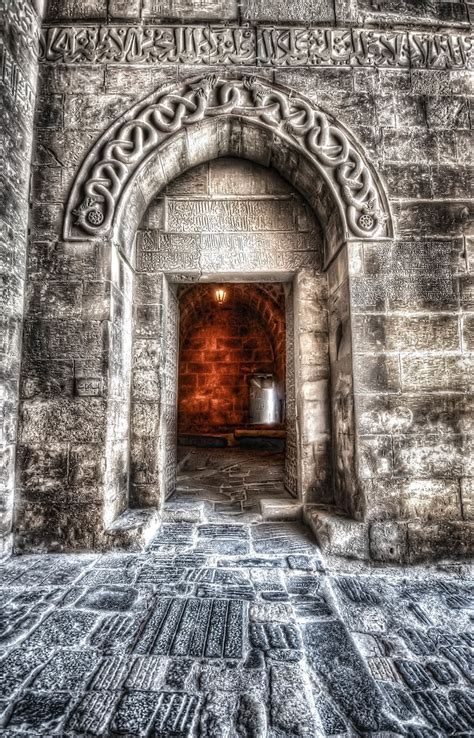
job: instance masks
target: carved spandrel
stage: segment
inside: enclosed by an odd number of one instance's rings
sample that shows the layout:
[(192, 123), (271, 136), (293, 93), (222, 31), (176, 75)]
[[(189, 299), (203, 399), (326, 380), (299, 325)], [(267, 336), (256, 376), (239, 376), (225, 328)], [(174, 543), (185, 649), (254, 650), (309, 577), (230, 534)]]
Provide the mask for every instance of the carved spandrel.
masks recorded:
[(455, 69), (469, 68), (472, 62), (473, 40), (467, 35), (422, 33), (357, 29), (217, 26), (126, 26), (58, 26), (45, 28), (41, 37), (40, 58), (49, 63), (87, 64), (91, 63), (150, 64), (258, 64), (264, 66), (367, 66), (400, 68)]

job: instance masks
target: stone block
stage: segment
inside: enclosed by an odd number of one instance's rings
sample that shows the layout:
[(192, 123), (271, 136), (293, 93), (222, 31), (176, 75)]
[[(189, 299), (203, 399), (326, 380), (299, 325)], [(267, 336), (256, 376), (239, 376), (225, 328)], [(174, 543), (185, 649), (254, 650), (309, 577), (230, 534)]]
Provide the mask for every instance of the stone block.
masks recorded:
[(385, 702), (365, 663), (342, 622), (330, 620), (308, 623), (303, 626), (303, 636), (311, 672), (322, 682), (343, 714), (347, 715), (358, 731), (367, 733), (379, 731), (383, 725), (388, 723)]
[(102, 322), (85, 322), (78, 320), (64, 320), (52, 319), (50, 320), (26, 320), (24, 331), (24, 346), (31, 358), (41, 360), (51, 359), (52, 360), (91, 357), (100, 357), (106, 346), (107, 328)]
[[(113, 95), (122, 93), (125, 90), (132, 90), (139, 89), (142, 97), (146, 96), (157, 90), (161, 86), (175, 81), (176, 77), (176, 69), (173, 67), (145, 67), (137, 65), (112, 64), (107, 66), (105, 70), (102, 69), (102, 76), (105, 71), (105, 92)], [(94, 85), (90, 85), (89, 89), (84, 89), (85, 92), (90, 92), (94, 90)], [(70, 92), (76, 92), (76, 89), (72, 88)], [(104, 85), (103, 80), (101, 87)], [(131, 6), (133, 9), (133, 1)]]
[(474, 520), (474, 477), (466, 477), (460, 480), (462, 513), (463, 518), (469, 521)]
[(14, 275), (8, 274), (0, 273), (0, 305), (2, 312), (5, 317), (10, 317), (18, 319), (23, 313), (23, 281)]
[(157, 443), (155, 439), (133, 437), (130, 446), (131, 470), (131, 475), (136, 485), (145, 485), (154, 484), (160, 481), (161, 467), (161, 461)]
[(400, 360), (401, 364), (402, 382), (403, 392), (420, 390), (424, 392), (433, 391), (467, 392), (472, 384), (471, 380), (473, 369), (473, 358), (471, 354), (427, 356), (422, 357), (414, 355), (401, 355)]
[(413, 22), (436, 26), (445, 24), (462, 25), (467, 22), (467, 10), (462, 4), (455, 2), (447, 2), (443, 0), (435, 0), (431, 2), (412, 0), (387, 0), (383, 3), (374, 3), (370, 0), (337, 0), (338, 18), (342, 17), (357, 23), (369, 22), (379, 25), (407, 24), (412, 26)]
[(300, 332), (298, 338), (300, 363), (303, 365), (327, 365), (328, 336), (326, 332), (312, 332)]
[(341, 287), (345, 284), (345, 290), (348, 295), (348, 282), (349, 270), (347, 249), (344, 247), (330, 265), (328, 271), (328, 283), (329, 295), (332, 296), (337, 290), (341, 291)]
[(402, 476), (431, 477), (445, 477), (450, 478), (473, 474), (474, 468), (473, 441), (468, 437), (461, 435), (446, 436), (442, 437), (425, 432), (424, 436), (396, 436), (393, 440), (393, 462), (395, 474)]
[(277, 69), (274, 74), (276, 82), (296, 90), (306, 95), (317, 103), (319, 92), (332, 93), (341, 97), (345, 94), (349, 94), (353, 91), (352, 69), (340, 66), (338, 67), (319, 69), (315, 68), (307, 69)]
[(28, 363), (24, 366), (20, 380), (20, 396), (25, 399), (43, 398), (44, 399), (56, 396), (61, 396), (72, 397), (74, 389), (73, 372), (73, 360), (55, 361), (33, 361), (29, 359)]
[(140, 551), (146, 548), (158, 531), (160, 523), (160, 512), (155, 508), (153, 509), (131, 509), (127, 510), (114, 520), (105, 532), (105, 547), (118, 547), (122, 549), (127, 549), (131, 551)]
[(35, 116), (35, 125), (39, 128), (54, 128), (58, 129), (62, 127), (64, 123), (63, 114), (63, 99), (62, 95), (54, 94), (48, 90), (45, 95), (41, 94), (37, 96)]
[(240, 200), (230, 201), (222, 199), (206, 200), (184, 200), (170, 199), (168, 203), (167, 220), (167, 229), (174, 232), (198, 232), (219, 233), (229, 231), (238, 232), (245, 231), (295, 231), (295, 222), (294, 209), (290, 200)]
[(164, 329), (163, 322), (163, 305), (159, 304), (136, 305), (135, 309), (135, 329), (137, 338), (144, 339), (155, 339), (161, 337)]
[(58, 203), (43, 203), (33, 205), (31, 212), (31, 229), (34, 241), (42, 239), (47, 240), (56, 240), (60, 237), (63, 218), (63, 206)]
[(52, 0), (47, 4), (46, 19), (55, 20), (59, 18), (68, 19), (105, 19), (107, 15), (107, 0), (67, 0), (65, 3), (64, 0)]
[(468, 101), (461, 97), (451, 98), (453, 97), (435, 96), (429, 96), (425, 98), (426, 114), (426, 118), (427, 124), (430, 129), (446, 129), (469, 128), (469, 110)]
[(26, 300), (26, 307), (29, 318), (62, 318), (76, 318), (80, 317), (82, 309), (82, 295), (83, 287), (82, 282), (75, 282), (71, 281), (65, 282), (42, 281), (40, 282), (31, 282), (27, 285)]
[(271, 498), (267, 499), (263, 498), (260, 501), (260, 509), (263, 520), (270, 521), (289, 521), (300, 520), (302, 517), (303, 509), (303, 505), (297, 501), (277, 500)]
[(430, 131), (424, 129), (412, 128), (407, 130), (395, 128), (383, 128), (381, 149), (384, 162), (405, 162), (409, 164), (421, 164), (446, 162), (451, 163), (456, 160), (456, 137), (453, 131), (440, 130)]
[(382, 354), (355, 354), (353, 358), (354, 392), (358, 393), (377, 392), (394, 392), (399, 393), (401, 388), (400, 371), (400, 359), (398, 355)]
[(304, 510), (303, 519), (313, 532), (323, 552), (332, 555), (365, 560), (369, 560), (369, 524), (364, 522), (356, 521), (335, 513), (329, 512), (312, 505), (307, 505)]
[(352, 321), (352, 330), (354, 347), (357, 352), (414, 351), (430, 350), (434, 351), (459, 350), (459, 328), (458, 319), (455, 314), (438, 314), (434, 313), (417, 316), (408, 314), (402, 315), (393, 314), (385, 315), (354, 315)]
[(232, 20), (236, 20), (238, 16), (238, 9), (236, 0), (205, 0), (197, 5), (191, 0), (143, 0), (143, 5), (142, 14), (144, 19), (157, 18), (167, 18), (180, 21), (191, 20), (195, 21), (204, 20), (212, 20), (222, 22)]
[(415, 434), (422, 436), (430, 433), (437, 434), (442, 437), (454, 433), (472, 433), (473, 423), (471, 418), (473, 406), (471, 398), (456, 393), (451, 395), (445, 393), (432, 395), (428, 392), (397, 395), (391, 395), (367, 396), (357, 395), (356, 399), (358, 415), (358, 428), (360, 433), (375, 434), (382, 433), (397, 434)]
[[(390, 197), (407, 199), (430, 198), (432, 194), (432, 167), (424, 163), (412, 164), (406, 162), (400, 163), (391, 161), (385, 162), (380, 166), (380, 171), (386, 182)], [(461, 196), (465, 196), (464, 192)]]
[(21, 471), (20, 482), (22, 489), (29, 493), (38, 493), (52, 487), (56, 488), (60, 485), (66, 486), (68, 482), (68, 462), (69, 454), (66, 446), (46, 446), (20, 445), (18, 449), (18, 463)]
[(387, 94), (377, 95), (375, 99), (377, 114), (377, 121), (379, 126), (405, 129), (411, 127), (426, 127), (426, 115), (424, 99), (418, 96), (406, 95), (397, 90), (392, 91), (388, 90), (382, 90), (382, 93), (390, 92), (392, 94)]
[(369, 542), (370, 556), (374, 561), (404, 563), (407, 557), (408, 546), (407, 537), (407, 526), (403, 523), (392, 521), (382, 522), (375, 522), (370, 525), (369, 534)]
[(80, 274), (83, 279), (91, 278), (96, 279), (102, 267), (101, 261), (95, 245), (90, 243), (70, 244), (60, 242), (38, 241), (30, 241), (27, 264), (28, 278), (33, 281), (44, 281), (44, 275), (48, 274), (51, 279), (63, 282), (67, 281), (73, 275)]
[(135, 100), (131, 95), (123, 94), (82, 94), (80, 95), (68, 95), (65, 100), (64, 109), (65, 128), (86, 131), (106, 128), (132, 105)]
[(462, 309), (466, 311), (469, 310), (474, 310), (474, 275), (469, 274), (469, 275), (459, 275), (460, 296), (460, 300)]
[(135, 288), (134, 298), (137, 305), (161, 305), (163, 298), (163, 291), (159, 280), (156, 279), (155, 275), (143, 274), (138, 274), (135, 279), (134, 290)]
[(407, 309), (418, 310), (456, 310), (459, 299), (458, 286), (452, 274), (434, 274), (426, 275), (421, 273), (399, 274), (395, 271), (391, 274), (383, 274), (376, 276), (352, 277), (350, 286), (353, 312), (399, 310)]
[(468, 314), (462, 317), (462, 336), (463, 346), (466, 351), (474, 351), (474, 314)]
[(48, 438), (50, 443), (76, 442), (81, 443), (100, 443), (104, 441), (105, 434), (106, 403), (101, 399), (80, 399), (60, 398), (42, 402), (25, 400), (21, 408), (20, 435), (22, 442), (26, 444), (40, 444), (44, 442), (44, 438)]
[(141, 5), (140, 0), (109, 0), (108, 5), (108, 13), (115, 19), (140, 20), (140, 15)]
[(33, 171), (31, 189), (31, 196), (34, 202), (61, 202), (67, 196), (67, 189), (63, 186), (62, 169), (58, 167), (43, 167), (35, 167)]
[(462, 239), (453, 239), (440, 241), (402, 241), (365, 243), (363, 247), (364, 255), (364, 270), (366, 275), (380, 276), (385, 275), (393, 275), (398, 278), (415, 278), (419, 276), (433, 277), (432, 268), (434, 260), (437, 265), (437, 277), (448, 278), (463, 270), (463, 258), (464, 247)]
[(322, 729), (317, 715), (311, 709), (311, 696), (309, 684), (300, 666), (293, 664), (276, 664), (271, 667), (270, 681), (271, 685), (271, 721), (277, 732), (283, 735), (288, 734), (290, 730), (296, 731), (298, 735), (307, 737), (317, 735)]
[(465, 556), (472, 552), (474, 541), (474, 525), (470, 522), (444, 522), (428, 525), (418, 522), (409, 523), (407, 527), (408, 531), (409, 559), (411, 563), (419, 562), (434, 558)]
[[(209, 193), (216, 195), (234, 195), (238, 196), (259, 195), (289, 195), (292, 191), (291, 186), (272, 169), (263, 169), (252, 162), (242, 159), (237, 163), (227, 158), (212, 160), (209, 164)], [(193, 180), (186, 174), (186, 180), (191, 184)], [(199, 168), (199, 172), (203, 169)]]
[(421, 232), (427, 237), (452, 238), (461, 237), (466, 223), (472, 218), (469, 201), (452, 202), (446, 201), (415, 202), (394, 203), (393, 209), (396, 217), (398, 234), (403, 238), (413, 238)]
[(392, 445), (392, 440), (391, 436), (375, 435), (377, 436), (368, 436), (360, 435), (357, 439), (357, 458), (359, 475), (361, 479), (368, 479), (374, 477), (390, 476), (393, 472)]
[(211, 165), (216, 166), (221, 161), (226, 162), (225, 158), (222, 160), (216, 159), (209, 163), (205, 163), (192, 168), (169, 183), (166, 188), (166, 194), (170, 196), (194, 195), (207, 195), (209, 188), (209, 177), (210, 179), (209, 169)]
[(151, 339), (139, 339), (135, 340), (133, 346), (133, 368), (145, 370), (155, 369), (158, 374), (159, 365), (164, 362), (162, 339), (158, 337)]
[(289, 3), (284, 0), (271, 0), (263, 6), (250, 0), (242, 0), (241, 5), (241, 12), (244, 20), (255, 23), (268, 22), (274, 22), (275, 18), (280, 22), (298, 22), (306, 24), (332, 24), (335, 20), (333, 3), (328, 0), (316, 0), (316, 2), (309, 0), (299, 0), (293, 3)]
[(122, 295), (116, 291), (110, 282), (100, 281), (83, 281), (82, 308), (81, 317), (84, 322), (112, 320), (114, 316), (112, 308), (113, 304), (117, 306), (117, 300), (122, 303)]
[(366, 514), (367, 520), (412, 520), (416, 519), (434, 522), (445, 520), (461, 520), (461, 509), (459, 493), (459, 483), (457, 479), (405, 479), (401, 478), (389, 479), (373, 479), (364, 482), (364, 493), (366, 504)]
[(94, 91), (98, 92), (104, 90), (104, 81), (106, 70), (100, 65), (81, 65), (77, 66), (71, 65), (42, 65), (38, 72), (38, 80), (39, 88), (45, 91), (44, 94), (49, 92), (58, 93), (67, 93), (76, 94), (81, 92), (88, 93)]
[(69, 452), (69, 458), (68, 481), (71, 487), (81, 488), (85, 486), (90, 487), (96, 487), (102, 485), (104, 481), (105, 469), (105, 462), (100, 453), (100, 449), (96, 446), (88, 444), (76, 445), (78, 444), (71, 444)]
[(132, 433), (139, 437), (155, 437), (158, 431), (160, 414), (160, 404), (155, 396), (155, 401), (151, 401), (133, 400), (132, 415), (133, 420), (132, 429)]
[[(35, 165), (54, 166), (59, 165), (77, 170), (90, 149), (103, 132), (97, 124), (96, 129), (87, 131), (82, 129), (66, 130), (38, 130), (36, 134), (36, 144), (32, 153), (32, 160)], [(73, 100), (78, 101), (81, 96), (75, 96)], [(76, 107), (79, 102), (75, 102)]]
[[(62, 494), (61, 503), (57, 500), (48, 503), (48, 517), (44, 515), (44, 503), (40, 504), (33, 502), (23, 501), (19, 504), (17, 516), (17, 528), (15, 540), (15, 551), (20, 552), (59, 552), (77, 550), (81, 551), (99, 549), (103, 544), (101, 537), (103, 526), (103, 509), (101, 504), (88, 500), (85, 506), (83, 501), (79, 504)], [(51, 628), (51, 623), (46, 627)], [(75, 495), (77, 500), (77, 491)]]
[[(165, 217), (166, 219), (165, 201), (161, 198), (151, 202), (149, 206), (140, 227), (161, 231), (165, 229)], [(142, 247), (150, 245), (149, 237), (144, 236), (141, 241)], [(167, 178), (163, 177), (163, 182), (167, 182)]]
[(471, 167), (460, 162), (458, 165), (453, 165), (445, 164), (437, 166), (433, 165), (430, 167), (431, 179), (431, 185), (433, 197), (438, 200), (443, 198), (464, 199), (468, 197), (472, 197), (473, 191), (473, 172)]

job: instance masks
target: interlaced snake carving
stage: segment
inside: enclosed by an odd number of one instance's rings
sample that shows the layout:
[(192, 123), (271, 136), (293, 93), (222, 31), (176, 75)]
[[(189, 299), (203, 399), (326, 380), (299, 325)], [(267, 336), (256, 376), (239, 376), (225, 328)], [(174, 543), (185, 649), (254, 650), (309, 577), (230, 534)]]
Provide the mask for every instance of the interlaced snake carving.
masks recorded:
[(171, 135), (204, 119), (232, 114), (259, 121), (291, 141), (295, 147), (307, 155), (329, 183), (345, 218), (346, 235), (362, 238), (387, 235), (388, 212), (374, 175), (359, 148), (343, 128), (328, 115), (303, 98), (274, 87), (254, 77), (245, 77), (240, 80), (220, 80), (216, 75), (209, 75), (196, 81), (185, 83), (177, 90), (156, 93), (134, 108), (114, 125), (96, 145), (82, 167), (70, 196), (65, 221), (65, 237), (103, 237), (109, 233), (113, 224), (116, 207), (126, 186), (145, 158)]

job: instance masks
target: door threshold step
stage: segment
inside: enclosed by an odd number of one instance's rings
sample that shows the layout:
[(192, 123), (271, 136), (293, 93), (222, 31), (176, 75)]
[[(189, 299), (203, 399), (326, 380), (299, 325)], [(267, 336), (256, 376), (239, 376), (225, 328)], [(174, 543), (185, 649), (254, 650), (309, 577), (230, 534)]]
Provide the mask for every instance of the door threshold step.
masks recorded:
[(139, 551), (143, 550), (154, 536), (158, 530), (161, 522), (161, 516), (158, 508), (151, 508), (135, 509), (131, 508), (126, 510), (120, 515), (116, 519), (105, 531), (105, 535), (110, 537), (113, 548), (125, 549), (133, 551)]
[(296, 500), (280, 500), (272, 498), (262, 498), (260, 501), (260, 509), (263, 520), (280, 521), (293, 521), (302, 519), (303, 511), (303, 504)]

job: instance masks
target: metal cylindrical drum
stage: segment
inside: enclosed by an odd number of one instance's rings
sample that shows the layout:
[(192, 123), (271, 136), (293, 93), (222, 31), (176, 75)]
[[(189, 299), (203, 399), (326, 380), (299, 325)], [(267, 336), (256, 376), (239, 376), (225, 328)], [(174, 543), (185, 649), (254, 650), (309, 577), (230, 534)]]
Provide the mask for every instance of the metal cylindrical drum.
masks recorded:
[(256, 374), (249, 377), (250, 402), (249, 403), (249, 422), (252, 424), (274, 424), (280, 422), (280, 405), (275, 380), (272, 374)]

